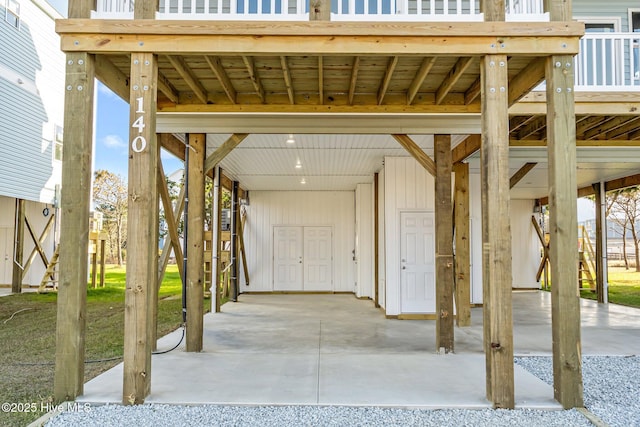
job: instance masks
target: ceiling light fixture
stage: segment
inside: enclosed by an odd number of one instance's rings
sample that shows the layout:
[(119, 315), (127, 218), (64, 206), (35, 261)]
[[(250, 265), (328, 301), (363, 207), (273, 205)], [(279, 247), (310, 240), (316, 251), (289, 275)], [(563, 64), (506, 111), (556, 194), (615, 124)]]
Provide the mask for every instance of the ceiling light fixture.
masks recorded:
[(300, 182), (300, 183), (304, 185), (305, 183), (306, 185), (306, 179), (303, 177)]
[(293, 134), (289, 134), (289, 136), (287, 140), (286, 141), (287, 144), (294, 144), (295, 142), (295, 140)]
[(298, 159), (295, 166), (296, 169), (301, 169), (302, 167), (300, 160)]

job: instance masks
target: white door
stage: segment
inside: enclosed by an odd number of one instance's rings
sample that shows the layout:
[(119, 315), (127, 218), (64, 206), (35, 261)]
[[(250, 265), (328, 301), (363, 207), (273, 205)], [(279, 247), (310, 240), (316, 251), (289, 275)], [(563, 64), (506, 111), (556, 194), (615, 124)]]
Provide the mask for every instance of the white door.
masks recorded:
[(303, 289), (309, 291), (332, 291), (332, 240), (331, 227), (304, 227), (304, 251), (303, 258), (304, 278)]
[(273, 289), (277, 291), (297, 291), (302, 290), (303, 278), (303, 238), (302, 227), (274, 227), (274, 285)]
[(401, 313), (435, 313), (435, 239), (434, 214), (423, 212), (402, 212), (400, 216), (401, 222), (401, 308)]
[(8, 285), (12, 283), (13, 265), (13, 229), (8, 227), (0, 227), (0, 284)]
[(332, 291), (332, 236), (331, 227), (274, 226), (274, 291)]

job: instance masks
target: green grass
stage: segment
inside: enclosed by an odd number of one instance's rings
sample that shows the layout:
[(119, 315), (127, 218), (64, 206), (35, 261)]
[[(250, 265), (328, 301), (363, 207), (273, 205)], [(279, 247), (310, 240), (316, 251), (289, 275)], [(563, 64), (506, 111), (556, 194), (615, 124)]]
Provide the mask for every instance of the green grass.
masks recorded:
[[(635, 269), (626, 270), (622, 267), (609, 267), (608, 271), (609, 293), (609, 302), (632, 307), (640, 308), (640, 272), (636, 272)], [(596, 293), (590, 290), (581, 290), (581, 297), (589, 299), (597, 299)]]
[[(0, 402), (31, 403), (39, 404), (52, 401), (55, 353), (56, 293), (25, 293), (0, 298), (0, 342), (2, 346), (0, 357)], [(123, 352), (125, 271), (123, 267), (107, 266), (105, 278), (105, 288), (88, 289), (87, 299), (86, 360), (98, 360), (117, 357), (117, 360), (85, 364), (85, 382), (120, 362)], [(161, 287), (158, 309), (158, 337), (176, 329), (182, 323), (181, 306), (181, 285), (176, 265), (170, 265)], [(23, 426), (37, 419), (43, 413), (10, 413), (0, 412), (0, 426)], [(205, 302), (205, 307), (210, 307), (209, 303)]]

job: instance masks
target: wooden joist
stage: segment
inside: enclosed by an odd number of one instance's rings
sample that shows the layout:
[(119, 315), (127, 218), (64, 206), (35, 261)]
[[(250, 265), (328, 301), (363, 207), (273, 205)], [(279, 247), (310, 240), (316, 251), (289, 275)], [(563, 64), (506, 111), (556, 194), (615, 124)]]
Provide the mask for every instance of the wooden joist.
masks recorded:
[(242, 59), (244, 63), (250, 79), (253, 85), (254, 89), (256, 93), (259, 97), (262, 103), (266, 103), (266, 97), (264, 88), (262, 84), (256, 68), (255, 63), (252, 57), (244, 55)]
[(236, 91), (222, 64), (220, 57), (216, 56), (210, 56), (206, 55), (205, 59), (209, 66), (221, 85), (225, 93), (229, 99), (232, 104), (236, 104)]
[(290, 104), (295, 104), (295, 96), (288, 60), (286, 56), (281, 56), (280, 59), (283, 75), (285, 86), (289, 99)]
[(425, 57), (423, 60), (421, 65), (410, 85), (407, 94), (407, 106), (412, 104), (424, 81), (433, 67), (438, 57)]
[(390, 84), (393, 73), (398, 63), (399, 57), (394, 55), (389, 61), (383, 78), (378, 91), (378, 97), (377, 101), (378, 105), (381, 105), (383, 101)]
[(455, 84), (471, 64), (473, 60), (473, 57), (463, 57), (458, 60), (454, 66), (449, 72), (439, 87), (436, 91), (435, 102), (437, 104), (441, 104), (449, 93)]
[(324, 63), (323, 56), (318, 56), (318, 91), (319, 97), (318, 95), (319, 100), (318, 103), (322, 105), (324, 102)]
[(159, 72), (158, 75), (158, 90), (164, 94), (170, 101), (174, 103), (178, 103), (180, 94), (178, 92), (171, 83), (164, 75)]
[(355, 91), (360, 63), (360, 56), (355, 56), (353, 64), (351, 70), (351, 75), (348, 93), (348, 99), (349, 105), (353, 105), (353, 100), (355, 95)]
[(183, 57), (175, 55), (167, 55), (167, 58), (171, 64), (176, 70), (183, 80), (189, 86), (196, 96), (203, 104), (207, 104), (208, 100), (208, 95), (206, 90), (198, 80), (189, 66), (188, 66)]
[(110, 61), (106, 55), (101, 55), (96, 57), (96, 78), (122, 99), (128, 102), (129, 94), (129, 78), (118, 68)]

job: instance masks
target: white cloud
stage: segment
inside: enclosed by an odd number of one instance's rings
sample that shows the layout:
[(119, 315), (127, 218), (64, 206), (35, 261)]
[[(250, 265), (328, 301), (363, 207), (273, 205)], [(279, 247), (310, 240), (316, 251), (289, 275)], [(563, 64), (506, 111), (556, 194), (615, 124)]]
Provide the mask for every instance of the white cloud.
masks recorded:
[(114, 149), (123, 148), (127, 146), (127, 145), (122, 139), (119, 135), (106, 135), (102, 140), (103, 145), (107, 148)]

